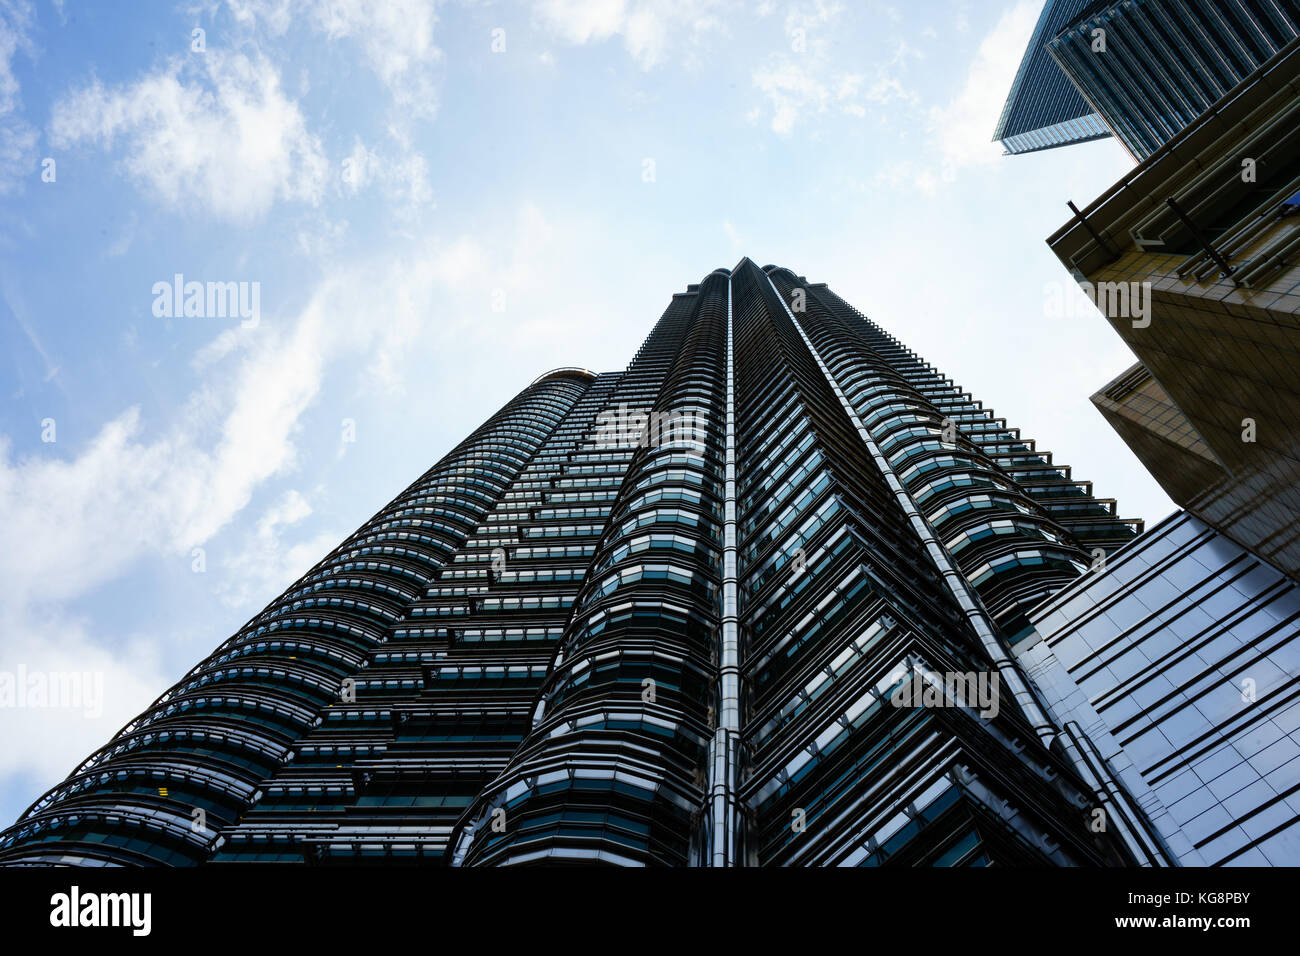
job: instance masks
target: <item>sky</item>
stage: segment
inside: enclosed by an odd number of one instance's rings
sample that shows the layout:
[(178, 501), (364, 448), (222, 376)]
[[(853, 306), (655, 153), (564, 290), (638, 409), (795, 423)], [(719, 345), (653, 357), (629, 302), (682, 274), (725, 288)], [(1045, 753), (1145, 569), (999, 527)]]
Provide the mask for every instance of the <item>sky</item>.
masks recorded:
[[(822, 281), (1120, 504), (1122, 514), (1156, 523), (1174, 507), (1087, 400), (1135, 360), (1047, 249), (1044, 239), (1133, 165), (1114, 140), (1009, 158), (989, 139), (1041, 4), (1028, 0), (533, 0), (209, 0), (197, 3), (0, 0), (0, 674), (88, 675), (78, 700), (0, 706), (0, 826), (4, 826), (361, 523), (544, 370), (573, 364), (602, 371), (624, 368), (675, 292), (746, 255)], [(225, 310), (208, 289), (244, 295)], [(205, 292), (185, 308), (190, 281)]]

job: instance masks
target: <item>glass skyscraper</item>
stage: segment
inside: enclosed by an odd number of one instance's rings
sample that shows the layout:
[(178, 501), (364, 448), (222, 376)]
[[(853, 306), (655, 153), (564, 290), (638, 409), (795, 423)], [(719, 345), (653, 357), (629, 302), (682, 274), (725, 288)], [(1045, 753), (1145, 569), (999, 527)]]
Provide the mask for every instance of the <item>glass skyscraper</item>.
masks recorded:
[(1300, 4), (1295, 0), (1047, 0), (1020, 65), (993, 137), (1015, 155), (1114, 135), (1137, 160), (1145, 159), (1300, 35)]
[(1138, 160), (1146, 158), (1300, 35), (1300, 4), (1293, 0), (1121, 0), (1090, 4), (1081, 16), (1056, 36), (1047, 38), (1045, 47), (1108, 128)]
[(1047, 0), (1019, 66), (993, 136), (1009, 154), (1019, 154), (1102, 138), (1110, 135), (1110, 131), (1094, 109), (1053, 59), (1047, 44), (1088, 10), (1096, 6), (1095, 0)]
[(425, 863), (463, 866), (553, 862), (667, 865), (1162, 864), (1174, 859), (1123, 786), (1056, 725), (1015, 659), (1015, 647), (1036, 637), (1029, 612), (1141, 530), (1065, 467), (822, 285), (747, 259), (677, 293), (625, 372), (560, 369), (541, 376), (41, 798), (0, 839), (0, 864)]

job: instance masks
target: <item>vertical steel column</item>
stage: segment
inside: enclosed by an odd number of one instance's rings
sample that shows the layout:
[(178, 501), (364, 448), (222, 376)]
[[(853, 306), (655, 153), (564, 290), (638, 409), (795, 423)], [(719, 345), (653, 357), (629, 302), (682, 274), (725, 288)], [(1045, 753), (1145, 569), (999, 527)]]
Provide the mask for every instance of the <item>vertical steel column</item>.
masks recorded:
[(733, 338), (732, 285), (729, 278), (726, 353), (725, 465), (723, 548), (722, 611), (719, 645), (718, 709), (715, 731), (709, 749), (709, 845), (707, 858), (709, 867), (740, 866), (741, 813), (738, 800), (740, 728), (740, 660), (738, 610), (738, 567), (736, 481), (734, 355)]

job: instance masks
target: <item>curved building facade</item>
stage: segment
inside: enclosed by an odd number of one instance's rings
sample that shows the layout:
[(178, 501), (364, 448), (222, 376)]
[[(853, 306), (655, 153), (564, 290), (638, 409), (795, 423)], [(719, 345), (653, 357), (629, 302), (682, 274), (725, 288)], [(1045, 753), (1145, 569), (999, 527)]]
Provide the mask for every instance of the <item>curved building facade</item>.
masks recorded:
[(1165, 865), (1171, 858), (1124, 789), (1079, 737), (1055, 725), (1013, 653), (1034, 632), (1030, 612), (1141, 530), (1045, 452), (832, 293), (790, 271), (745, 260), (677, 293), (625, 371), (605, 374), (564, 367), (542, 375), (0, 834), (0, 864), (374, 863), (479, 866), (555, 863), (672, 866), (823, 865)]

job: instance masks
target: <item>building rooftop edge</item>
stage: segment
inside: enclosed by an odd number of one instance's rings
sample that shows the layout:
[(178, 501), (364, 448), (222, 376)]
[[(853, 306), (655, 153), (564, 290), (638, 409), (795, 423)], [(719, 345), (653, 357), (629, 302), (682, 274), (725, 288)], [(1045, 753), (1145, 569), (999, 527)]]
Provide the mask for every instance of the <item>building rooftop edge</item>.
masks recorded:
[(596, 381), (597, 373), (585, 368), (571, 366), (555, 368), (541, 374), (530, 383), (530, 387), (552, 379), (569, 377), (582, 379), (588, 381)]

